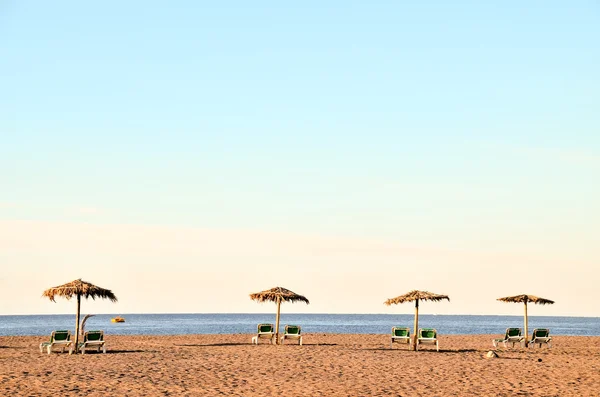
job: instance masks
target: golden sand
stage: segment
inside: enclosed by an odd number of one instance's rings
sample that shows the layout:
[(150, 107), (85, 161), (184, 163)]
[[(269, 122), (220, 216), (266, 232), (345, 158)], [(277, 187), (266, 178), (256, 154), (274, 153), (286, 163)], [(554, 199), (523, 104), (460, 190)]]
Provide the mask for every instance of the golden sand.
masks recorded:
[(429, 346), (418, 352), (408, 351), (405, 346), (389, 349), (389, 338), (384, 335), (358, 335), (306, 334), (303, 346), (294, 345), (276, 346), (266, 344), (250, 345), (251, 335), (107, 336), (108, 353), (77, 355), (39, 353), (38, 345), (46, 337), (0, 337), (0, 396), (326, 396), (600, 396), (600, 337), (553, 336), (553, 348), (497, 349), (498, 358), (486, 358), (486, 353), (492, 349), (491, 339), (500, 335), (457, 335), (440, 337), (440, 352)]

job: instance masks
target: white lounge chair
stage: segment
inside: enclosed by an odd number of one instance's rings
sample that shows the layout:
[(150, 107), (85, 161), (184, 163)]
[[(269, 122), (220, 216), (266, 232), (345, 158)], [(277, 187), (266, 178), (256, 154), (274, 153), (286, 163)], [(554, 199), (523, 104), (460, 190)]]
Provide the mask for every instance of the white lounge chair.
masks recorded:
[(68, 347), (69, 354), (72, 354), (73, 348), (73, 342), (71, 339), (71, 332), (66, 330), (61, 330), (57, 331), (53, 331), (50, 337), (50, 341), (46, 342), (42, 342), (39, 347), (41, 353), (46, 348), (48, 355), (54, 349), (59, 347), (63, 353)]
[(103, 331), (85, 331), (83, 342), (79, 344), (79, 349), (83, 355), (87, 349), (95, 349), (98, 353), (102, 349), (103, 353), (106, 353), (106, 343), (105, 343)]
[(285, 339), (295, 339), (299, 341), (299, 345), (302, 345), (302, 342), (301, 327), (296, 325), (286, 325), (284, 329), (284, 334), (281, 336), (280, 341), (281, 339), (281, 344), (284, 344)]
[(252, 337), (252, 344), (259, 344), (259, 339), (268, 339), (272, 345), (274, 344), (275, 340), (274, 324), (258, 324), (257, 329), (257, 335)]
[(410, 332), (409, 328), (405, 327), (392, 327), (392, 332), (391, 337), (390, 348), (393, 348), (393, 343), (397, 343), (408, 344), (410, 349)]
[(424, 344), (432, 344), (436, 346), (436, 350), (439, 351), (439, 346), (437, 336), (437, 330), (430, 328), (422, 328), (418, 330), (418, 335), (416, 343), (416, 350), (419, 350), (419, 345)]
[(508, 347), (508, 344), (511, 343), (513, 348), (516, 343), (518, 343), (524, 347), (524, 336), (522, 336), (522, 332), (520, 328), (507, 328), (504, 337), (495, 339), (492, 340), (493, 345), (496, 349), (499, 343), (503, 343), (504, 347)]
[(552, 347), (551, 340), (553, 338), (551, 338), (549, 329), (534, 329), (533, 332), (531, 340), (529, 343), (529, 347), (534, 347), (537, 343), (541, 349), (542, 345), (542, 344), (546, 344), (548, 347)]

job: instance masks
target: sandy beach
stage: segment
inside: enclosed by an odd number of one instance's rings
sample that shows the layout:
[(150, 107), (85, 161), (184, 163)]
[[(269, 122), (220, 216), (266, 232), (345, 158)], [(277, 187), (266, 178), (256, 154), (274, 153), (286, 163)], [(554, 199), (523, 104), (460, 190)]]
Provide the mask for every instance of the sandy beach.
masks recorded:
[(499, 335), (440, 336), (440, 352), (429, 346), (418, 352), (408, 351), (404, 345), (390, 350), (388, 337), (383, 335), (360, 335), (306, 334), (304, 346), (292, 345), (279, 346), (250, 344), (251, 335), (107, 336), (108, 354), (69, 355), (65, 353), (41, 354), (37, 347), (44, 337), (0, 337), (0, 395), (7, 396), (259, 396), (289, 395), (316, 396), (598, 396), (600, 392), (600, 337), (581, 337), (555, 336), (553, 348), (519, 349), (498, 348), (499, 358), (487, 359), (483, 356), (492, 348), (491, 339)]

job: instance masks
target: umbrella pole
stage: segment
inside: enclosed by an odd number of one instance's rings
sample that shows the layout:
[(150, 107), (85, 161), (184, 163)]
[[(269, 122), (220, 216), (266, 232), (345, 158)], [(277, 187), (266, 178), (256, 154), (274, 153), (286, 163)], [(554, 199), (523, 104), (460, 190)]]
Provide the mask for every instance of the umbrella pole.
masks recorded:
[(278, 339), (279, 333), (280, 314), (280, 308), (281, 300), (282, 299), (278, 298), (277, 302), (277, 306), (276, 325), (276, 329), (275, 338), (276, 336), (275, 344), (278, 344), (279, 342), (279, 337)]
[(81, 298), (80, 294), (77, 294), (77, 302), (76, 315), (75, 342), (75, 346), (74, 350), (76, 354), (78, 350), (79, 334), (79, 330), (80, 312), (80, 308)]
[(417, 334), (418, 330), (418, 315), (419, 301), (417, 298), (415, 301), (415, 310), (414, 325), (413, 344), (412, 351), (416, 351)]
[(528, 341), (528, 320), (527, 305), (527, 301), (525, 301), (524, 304), (524, 319), (525, 341), (525, 347), (527, 347)]

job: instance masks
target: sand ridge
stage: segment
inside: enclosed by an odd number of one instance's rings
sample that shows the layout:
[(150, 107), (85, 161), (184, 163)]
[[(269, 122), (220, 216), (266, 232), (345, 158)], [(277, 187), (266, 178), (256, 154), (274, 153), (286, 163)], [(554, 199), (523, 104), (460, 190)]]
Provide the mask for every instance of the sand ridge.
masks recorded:
[(306, 334), (303, 346), (294, 345), (276, 346), (266, 344), (250, 345), (251, 335), (107, 336), (108, 353), (77, 355), (40, 353), (37, 345), (47, 337), (0, 337), (0, 396), (263, 396), (286, 395), (313, 396), (600, 396), (600, 337), (553, 336), (553, 348), (508, 349), (498, 348), (499, 358), (485, 359), (485, 354), (492, 349), (491, 339), (500, 335), (462, 335), (440, 336), (440, 353), (432, 346), (417, 352), (408, 351), (405, 346), (395, 345), (393, 351), (389, 347), (389, 336), (383, 335)]

